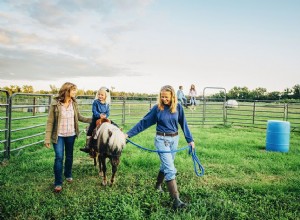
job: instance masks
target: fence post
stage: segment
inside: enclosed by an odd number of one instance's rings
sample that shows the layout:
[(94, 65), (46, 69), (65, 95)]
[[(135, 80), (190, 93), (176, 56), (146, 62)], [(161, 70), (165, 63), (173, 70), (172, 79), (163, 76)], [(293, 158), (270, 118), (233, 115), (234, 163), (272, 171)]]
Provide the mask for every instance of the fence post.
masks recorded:
[(203, 112), (202, 117), (203, 115), (202, 119), (202, 123), (203, 127), (205, 123), (205, 116), (206, 112), (205, 114), (206, 108), (206, 99), (207, 98), (203, 97)]
[(122, 97), (123, 101), (122, 106), (122, 125), (125, 125), (125, 97)]
[(36, 106), (36, 97), (33, 97), (33, 116), (35, 116), (36, 109), (35, 104)]
[(8, 141), (7, 146), (7, 150), (6, 153), (7, 151), (6, 155), (8, 160), (10, 158), (10, 154), (11, 140), (11, 129), (12, 113), (12, 96), (9, 96), (8, 107), (8, 127), (9, 131), (8, 132), (8, 136), (7, 141)]
[(288, 121), (288, 103), (285, 103), (284, 106), (284, 119), (282, 120)]
[(226, 94), (225, 92), (225, 97), (223, 103), (223, 121), (225, 127), (227, 124), (227, 108), (225, 108), (226, 100)]
[(254, 100), (253, 106), (253, 110), (252, 123), (255, 124), (255, 118), (256, 104), (256, 100)]
[(2, 104), (2, 102), (0, 102), (0, 107), (4, 106), (5, 108), (5, 117), (0, 117), (0, 120), (5, 120), (5, 122), (4, 129), (0, 129), (2, 133), (4, 131), (4, 140), (0, 140), (1, 145), (3, 142), (4, 144), (4, 150), (0, 149), (0, 152), (3, 153), (4, 157), (4, 159), (8, 159), (9, 155), (9, 143), (10, 145), (9, 136), (10, 131), (9, 126), (9, 99), (10, 95), (8, 91), (6, 90), (0, 89), (0, 92), (4, 92), (6, 96), (5, 97), (5, 104)]

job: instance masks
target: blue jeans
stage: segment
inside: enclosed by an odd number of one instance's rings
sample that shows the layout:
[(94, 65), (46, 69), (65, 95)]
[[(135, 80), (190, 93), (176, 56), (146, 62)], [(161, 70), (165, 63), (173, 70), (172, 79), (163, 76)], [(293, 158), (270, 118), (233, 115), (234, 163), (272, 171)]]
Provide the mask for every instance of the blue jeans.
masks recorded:
[(178, 99), (178, 103), (180, 103), (180, 104), (185, 106), (186, 104), (187, 106), (187, 101), (186, 97), (181, 98), (183, 99)]
[(191, 105), (196, 105), (196, 98), (195, 97), (191, 97), (191, 101), (190, 99)]
[[(177, 171), (174, 164), (175, 157), (176, 153), (158, 153), (161, 163), (160, 167), (160, 171), (164, 173), (166, 181), (172, 180), (175, 179), (175, 178)], [(156, 135), (155, 142), (156, 149), (162, 151), (170, 151), (177, 150), (178, 145), (179, 137), (178, 135), (173, 137)]]
[(60, 185), (61, 186), (63, 182), (62, 175), (63, 168), (64, 150), (65, 152), (65, 158), (64, 175), (67, 179), (68, 178), (72, 177), (72, 173), (73, 155), (74, 144), (76, 136), (74, 135), (75, 136), (64, 137), (58, 136), (58, 140), (56, 144), (53, 143), (53, 145), (55, 153), (54, 170), (55, 180), (54, 185), (56, 186)]

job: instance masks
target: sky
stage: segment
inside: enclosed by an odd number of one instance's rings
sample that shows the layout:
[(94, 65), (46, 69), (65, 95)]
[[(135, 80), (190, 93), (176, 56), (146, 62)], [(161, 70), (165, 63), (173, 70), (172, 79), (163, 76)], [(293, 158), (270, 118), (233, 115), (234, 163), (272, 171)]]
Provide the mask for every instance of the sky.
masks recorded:
[(234, 86), (247, 87), (251, 90), (259, 87), (266, 88), (268, 92), (284, 90), (300, 83), (300, 0), (295, 0), (97, 0), (0, 0), (0, 87), (15, 85), (32, 85), (35, 90), (50, 90), (50, 84), (58, 88), (66, 81), (75, 83), (79, 89), (96, 90), (103, 86), (119, 91), (142, 93), (158, 93), (162, 85), (171, 85), (177, 90), (179, 85), (183, 86), (184, 90), (187, 94), (191, 84), (195, 84), (198, 95), (202, 94), (204, 87), (219, 87), (230, 91)]

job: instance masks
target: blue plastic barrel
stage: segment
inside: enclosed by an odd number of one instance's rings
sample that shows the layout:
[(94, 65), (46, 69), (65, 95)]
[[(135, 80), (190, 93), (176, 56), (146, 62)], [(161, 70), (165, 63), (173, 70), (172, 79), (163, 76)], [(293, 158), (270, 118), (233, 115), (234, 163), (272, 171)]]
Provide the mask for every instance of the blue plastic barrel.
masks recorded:
[(269, 151), (289, 152), (290, 132), (290, 122), (284, 121), (272, 120), (268, 120), (267, 125), (266, 145), (266, 150)]

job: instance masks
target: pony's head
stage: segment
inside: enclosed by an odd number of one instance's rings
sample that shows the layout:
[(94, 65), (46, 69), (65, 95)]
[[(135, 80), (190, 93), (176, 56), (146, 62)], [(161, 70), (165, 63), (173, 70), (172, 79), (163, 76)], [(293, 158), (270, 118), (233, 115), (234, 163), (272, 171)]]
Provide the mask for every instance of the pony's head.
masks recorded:
[(101, 144), (99, 143), (103, 143), (106, 147), (107, 145), (107, 149), (111, 154), (116, 155), (120, 155), (123, 149), (126, 144), (126, 140), (122, 131), (116, 126), (108, 122), (102, 122), (100, 126), (97, 129), (96, 135), (97, 135), (98, 142), (98, 147), (102, 147), (100, 146)]

